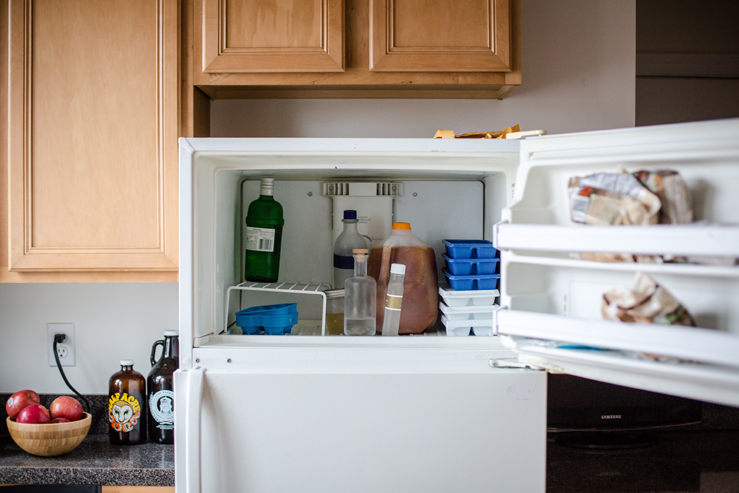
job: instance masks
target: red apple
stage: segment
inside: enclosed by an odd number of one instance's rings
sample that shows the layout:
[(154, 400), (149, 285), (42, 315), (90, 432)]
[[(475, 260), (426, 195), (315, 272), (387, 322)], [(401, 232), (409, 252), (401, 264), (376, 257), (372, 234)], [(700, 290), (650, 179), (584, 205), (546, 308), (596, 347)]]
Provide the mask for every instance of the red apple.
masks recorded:
[(6, 401), (6, 411), (9, 417), (13, 419), (19, 414), (21, 410), (30, 405), (40, 403), (40, 399), (37, 393), (31, 390), (23, 390), (15, 393)]
[(16, 423), (37, 424), (44, 424), (50, 422), (50, 418), (48, 410), (43, 405), (33, 404), (22, 409), (16, 418)]
[(70, 422), (70, 420), (66, 418), (60, 417), (56, 418), (54, 418), (51, 422), (52, 424), (59, 423), (65, 423)]
[(49, 409), (52, 418), (65, 418), (71, 421), (78, 421), (83, 415), (83, 409), (80, 403), (75, 399), (69, 396), (60, 396), (52, 402)]

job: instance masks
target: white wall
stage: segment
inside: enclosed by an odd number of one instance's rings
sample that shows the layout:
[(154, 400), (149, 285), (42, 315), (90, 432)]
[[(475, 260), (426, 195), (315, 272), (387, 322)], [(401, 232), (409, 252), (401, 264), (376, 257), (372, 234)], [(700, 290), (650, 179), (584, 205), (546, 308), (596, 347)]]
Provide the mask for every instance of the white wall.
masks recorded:
[(500, 130), (519, 122), (522, 129), (545, 129), (552, 133), (557, 133), (634, 126), (636, 0), (522, 0), (522, 24), (523, 84), (503, 100), (360, 100), (214, 100), (211, 109), (211, 135), (218, 137), (432, 137), (437, 129), (452, 129), (456, 132)]
[[(523, 85), (502, 101), (468, 100), (234, 100), (212, 102), (212, 136), (360, 137), (431, 137), (438, 128), (462, 131), (497, 130), (518, 122), (524, 129), (543, 128), (555, 133), (634, 126), (635, 28), (635, 0), (522, 0)], [(46, 324), (50, 322), (75, 322), (77, 342), (77, 366), (67, 370), (70, 380), (82, 393), (107, 393), (107, 380), (121, 358), (134, 358), (138, 370), (145, 375), (149, 370), (148, 357), (151, 345), (167, 329), (177, 328), (177, 284), (0, 284), (0, 393), (30, 388), (42, 393), (67, 392), (57, 370), (47, 365)]]
[(150, 370), (149, 355), (153, 342), (163, 338), (163, 331), (178, 329), (178, 285), (174, 283), (82, 284), (0, 284), (0, 393), (8, 393), (27, 388), (43, 393), (69, 393), (56, 367), (49, 367), (47, 345), (47, 322), (75, 323), (76, 366), (65, 368), (65, 372), (72, 385), (81, 393), (107, 394), (109, 376), (119, 370), (119, 359), (134, 359), (134, 369), (146, 376)]

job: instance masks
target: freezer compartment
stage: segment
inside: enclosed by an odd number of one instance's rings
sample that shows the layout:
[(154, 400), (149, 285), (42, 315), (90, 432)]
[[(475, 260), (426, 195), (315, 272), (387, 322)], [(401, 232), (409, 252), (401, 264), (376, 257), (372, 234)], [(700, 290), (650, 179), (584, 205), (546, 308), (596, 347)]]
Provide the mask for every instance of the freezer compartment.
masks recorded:
[[(495, 228), (495, 246), (523, 255), (529, 255), (568, 258), (570, 252), (596, 252), (665, 255), (710, 255), (739, 257), (739, 173), (739, 120), (720, 121), (660, 126), (537, 138), (522, 142), (522, 161), (513, 204), (503, 213), (503, 222)], [(601, 172), (616, 172), (620, 167), (627, 171), (669, 169), (679, 172), (689, 189), (693, 202), (694, 220), (726, 224), (729, 226), (602, 226), (575, 225), (571, 220), (568, 182), (572, 177)]]
[[(353, 347), (309, 350), (281, 347), (195, 349), (195, 355), (204, 371), (199, 409), (183, 405), (192, 393), (197, 394), (197, 376), (190, 384), (187, 370), (176, 375), (177, 423), (193, 422), (185, 412), (201, 413), (200, 429), (178, 427), (176, 465), (178, 491), (184, 491), (187, 473), (202, 477), (202, 492), (321, 491), (478, 491), (543, 492), (545, 488), (546, 428), (546, 374), (537, 371), (493, 368), (491, 364), (502, 353), (475, 350), (468, 344), (466, 349), (425, 351)], [(199, 456), (186, 465), (185, 443), (200, 443)]]
[(258, 181), (265, 176), (275, 178), (275, 199), (283, 205), (286, 224), (283, 231), (280, 280), (326, 286), (331, 282), (333, 236), (332, 199), (322, 194), (324, 182), (390, 182), (402, 184), (402, 196), (394, 196), (393, 219), (411, 222), (414, 234), (432, 245), (437, 255), (437, 267), (443, 267), (443, 238), (491, 238), (493, 226), (508, 201), (518, 160), (518, 143), (441, 143), (429, 140), (375, 141), (260, 139), (182, 139), (181, 144), (181, 213), (182, 231), (181, 304), (183, 334), (191, 334), (192, 348), (208, 342), (208, 337), (222, 334), (233, 324), (235, 312), (254, 305), (297, 302), (300, 318), (292, 333), (306, 321), (321, 333), (323, 300), (316, 296), (284, 298), (245, 292), (227, 297), (228, 288), (241, 284), (243, 272), (243, 248), (242, 233), (245, 207), (258, 196)]

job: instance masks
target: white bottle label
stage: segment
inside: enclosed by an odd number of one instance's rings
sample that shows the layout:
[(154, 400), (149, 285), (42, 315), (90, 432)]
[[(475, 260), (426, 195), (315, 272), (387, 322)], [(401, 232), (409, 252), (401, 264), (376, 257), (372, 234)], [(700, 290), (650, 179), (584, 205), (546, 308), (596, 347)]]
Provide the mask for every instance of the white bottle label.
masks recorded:
[(171, 390), (160, 390), (149, 397), (149, 405), (152, 416), (158, 424), (157, 428), (164, 429), (173, 429), (174, 417), (174, 392)]
[(247, 226), (246, 245), (246, 249), (252, 251), (273, 252), (274, 250), (275, 234), (275, 229), (250, 227)]

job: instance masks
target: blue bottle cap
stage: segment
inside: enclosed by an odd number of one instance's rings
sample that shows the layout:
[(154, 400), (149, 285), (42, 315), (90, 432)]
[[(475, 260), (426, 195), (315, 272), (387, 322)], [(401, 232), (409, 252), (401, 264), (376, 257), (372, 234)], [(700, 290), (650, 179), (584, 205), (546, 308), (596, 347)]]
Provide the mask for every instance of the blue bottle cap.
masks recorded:
[(356, 220), (357, 218), (357, 214), (356, 210), (345, 210), (343, 219), (348, 220), (346, 219), (352, 220)]

